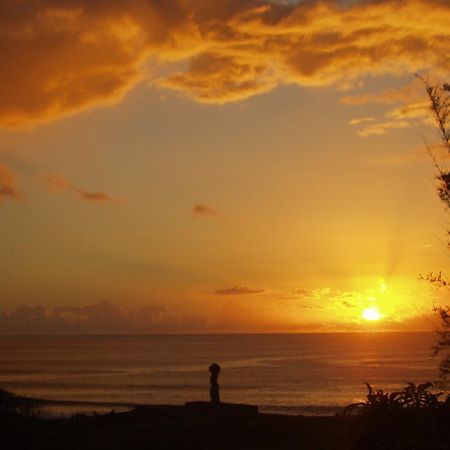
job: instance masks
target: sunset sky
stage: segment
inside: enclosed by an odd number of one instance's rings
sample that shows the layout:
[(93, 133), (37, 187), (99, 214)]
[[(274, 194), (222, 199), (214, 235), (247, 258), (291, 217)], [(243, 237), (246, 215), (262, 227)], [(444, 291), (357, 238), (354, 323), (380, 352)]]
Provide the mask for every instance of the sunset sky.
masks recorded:
[[(435, 81), (450, 81), (450, 4), (448, 0), (297, 1), (239, 0), (0, 0), (0, 333), (67, 333), (262, 332), (431, 329), (428, 316), (434, 304), (445, 301), (443, 292), (418, 279), (420, 274), (447, 269), (449, 255), (444, 242), (449, 219), (435, 192), (435, 171), (423, 143), (439, 153), (423, 85), (413, 74), (418, 73)], [(379, 312), (379, 320), (371, 320), (367, 310)]]

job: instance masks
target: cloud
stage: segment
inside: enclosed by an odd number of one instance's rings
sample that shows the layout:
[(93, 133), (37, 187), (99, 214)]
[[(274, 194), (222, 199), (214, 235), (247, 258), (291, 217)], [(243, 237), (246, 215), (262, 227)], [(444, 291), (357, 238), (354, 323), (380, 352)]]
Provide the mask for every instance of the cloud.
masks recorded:
[(42, 175), (42, 179), (46, 184), (48, 189), (53, 192), (61, 191), (66, 190), (71, 188), (71, 186), (68, 180), (67, 180), (63, 177), (59, 175), (52, 174)]
[(384, 155), (377, 157), (370, 158), (367, 163), (380, 166), (399, 166), (408, 164), (421, 163), (428, 160), (430, 162), (432, 161), (429, 151), (437, 161), (448, 161), (450, 157), (446, 148), (441, 145), (431, 145), (427, 147), (424, 146), (416, 148), (406, 152), (390, 155)]
[(0, 202), (5, 199), (11, 199), (16, 200), (21, 198), (21, 194), (18, 191), (15, 184), (15, 177), (16, 177), (15, 173), (6, 166), (0, 163)]
[(267, 92), (276, 87), (277, 82), (274, 76), (270, 74), (267, 64), (252, 64), (245, 58), (236, 56), (209, 54), (202, 54), (192, 59), (190, 67), (187, 72), (172, 75), (157, 81), (157, 85), (163, 87), (183, 92), (192, 98), (202, 103), (219, 104), (242, 100), (251, 96)]
[(368, 122), (372, 122), (375, 121), (375, 118), (371, 117), (360, 117), (362, 118), (357, 118), (353, 119), (350, 121), (350, 125), (357, 125), (364, 124)]
[(412, 125), (406, 121), (386, 121), (364, 126), (364, 128), (357, 133), (363, 137), (374, 136), (378, 136), (383, 135), (394, 129), (401, 129), (408, 128)]
[(85, 191), (75, 187), (72, 187), (72, 188), (82, 200), (89, 202), (93, 202), (102, 203), (109, 202), (113, 201), (112, 197), (104, 193), (100, 192), (93, 192)]
[(345, 300), (343, 302), (342, 300), (342, 305), (346, 307), (347, 308), (357, 308), (358, 306), (351, 303)]
[(305, 288), (297, 288), (292, 291), (292, 294), (302, 297), (309, 297), (314, 296), (314, 290), (309, 289)]
[(73, 185), (66, 179), (63, 176), (52, 174), (41, 175), (41, 179), (46, 183), (48, 189), (52, 192), (56, 192), (68, 190), (72, 190), (80, 199), (87, 202), (100, 203), (106, 203), (116, 201), (112, 197), (102, 192), (92, 192), (81, 189)]
[(377, 120), (374, 118), (360, 118), (354, 119), (349, 123), (352, 125), (360, 125), (363, 127), (357, 132), (362, 137), (383, 135), (393, 130), (410, 127), (417, 120), (427, 124), (431, 122), (429, 101), (424, 100), (424, 87), (422, 81), (417, 78), (405, 86), (395, 89), (387, 89), (377, 93), (369, 93), (341, 98), (341, 103), (346, 105), (359, 106), (370, 104), (389, 104), (396, 103), (399, 105), (384, 113), (384, 118)]
[(232, 286), (234, 287), (219, 289), (215, 291), (214, 290), (214, 295), (232, 296), (235, 295), (243, 295), (256, 294), (263, 293), (265, 289), (253, 289), (249, 288), (246, 286)]
[(430, 106), (428, 101), (417, 101), (395, 108), (387, 112), (386, 117), (399, 120), (409, 119), (424, 118), (428, 118), (430, 115)]
[[(450, 65), (447, 55), (450, 47), (450, 5), (445, 0), (368, 0), (346, 4), (340, 0), (318, 1), (313, 0), (291, 3), (266, 0), (211, 0), (205, 3), (194, 0), (119, 0), (112, 2), (105, 0), (72, 0), (68, 3), (49, 0), (31, 2), (0, 0), (0, 50), (2, 70), (0, 74), (0, 126), (22, 128), (49, 121), (97, 106), (116, 104), (134, 87), (143, 80), (163, 88), (178, 91), (200, 102), (219, 104), (242, 100), (271, 90), (282, 84), (297, 84), (303, 86), (357, 86), (366, 76), (401, 75), (432, 69), (435, 73), (449, 73)], [(343, 100), (354, 105), (371, 99)], [(167, 65), (168, 62), (180, 62), (185, 70), (172, 69), (181, 64)]]
[(51, 308), (23, 305), (9, 312), (0, 312), (0, 329), (2, 334), (139, 334), (198, 331), (203, 329), (207, 324), (200, 316), (175, 317), (167, 313), (164, 308), (153, 304), (146, 305), (135, 308), (125, 309), (110, 302), (100, 302), (82, 306)]
[(180, 23), (182, 11), (176, 0), (165, 0), (148, 2), (143, 0), (120, 0), (112, 2), (105, 0), (75, 0), (68, 2), (57, 2), (50, 0), (28, 2), (0, 0), (0, 26), (2, 65), (0, 89), (0, 124), (11, 128), (29, 126), (39, 122), (46, 122), (96, 106), (116, 104), (126, 93), (147, 76), (144, 63), (150, 56), (164, 51), (168, 57), (178, 32), (183, 29), (186, 18)]
[(345, 105), (360, 106), (371, 104), (384, 104), (403, 103), (407, 103), (413, 100), (419, 100), (423, 98), (423, 84), (416, 78), (406, 85), (398, 88), (393, 88), (385, 89), (379, 92), (345, 96), (340, 99), (340, 103)]
[(218, 212), (214, 207), (204, 204), (195, 204), (191, 210), (192, 214), (196, 217), (216, 217), (218, 216)]
[(302, 288), (299, 288), (291, 290), (283, 292), (282, 292), (277, 296), (277, 300), (295, 300), (312, 299), (316, 297), (316, 290), (312, 289)]

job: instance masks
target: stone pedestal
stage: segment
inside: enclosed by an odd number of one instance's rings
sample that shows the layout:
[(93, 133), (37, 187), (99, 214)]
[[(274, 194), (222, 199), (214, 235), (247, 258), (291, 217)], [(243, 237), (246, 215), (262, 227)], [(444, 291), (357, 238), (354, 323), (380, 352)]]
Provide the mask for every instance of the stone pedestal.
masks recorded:
[(209, 415), (213, 414), (215, 415), (238, 416), (253, 416), (258, 414), (258, 406), (254, 405), (245, 404), (227, 403), (216, 403), (197, 401), (190, 402), (186, 402), (185, 407), (188, 412), (193, 414), (204, 415)]

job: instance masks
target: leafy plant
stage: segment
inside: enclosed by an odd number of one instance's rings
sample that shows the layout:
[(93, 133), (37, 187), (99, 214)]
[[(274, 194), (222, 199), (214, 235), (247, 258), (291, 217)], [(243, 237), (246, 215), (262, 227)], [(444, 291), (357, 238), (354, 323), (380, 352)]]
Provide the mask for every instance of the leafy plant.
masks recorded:
[(434, 386), (431, 382), (421, 384), (408, 383), (401, 391), (395, 391), (391, 393), (387, 393), (380, 389), (375, 390), (370, 384), (366, 383), (368, 392), (366, 401), (350, 404), (344, 410), (343, 415), (350, 415), (356, 411), (363, 414), (399, 412), (401, 410), (426, 409), (450, 407), (450, 395), (447, 395), (446, 400), (442, 402), (438, 401), (444, 392), (432, 392), (428, 390)]
[(445, 383), (447, 378), (450, 374), (450, 309), (447, 305), (446, 307), (435, 307), (434, 309), (435, 313), (439, 316), (441, 325), (440, 329), (438, 331), (438, 341), (434, 347), (434, 354), (446, 353), (441, 361), (439, 368), (440, 368), (441, 377), (445, 388)]
[(433, 385), (429, 383), (418, 384), (408, 383), (402, 390), (389, 393), (380, 389), (376, 390), (367, 383), (368, 394), (365, 401), (350, 405), (345, 409), (344, 414), (348, 415), (356, 413), (357, 435), (352, 448), (354, 450), (442, 450), (450, 448), (450, 438), (448, 425), (450, 418), (450, 395), (442, 402), (443, 392), (432, 392)]

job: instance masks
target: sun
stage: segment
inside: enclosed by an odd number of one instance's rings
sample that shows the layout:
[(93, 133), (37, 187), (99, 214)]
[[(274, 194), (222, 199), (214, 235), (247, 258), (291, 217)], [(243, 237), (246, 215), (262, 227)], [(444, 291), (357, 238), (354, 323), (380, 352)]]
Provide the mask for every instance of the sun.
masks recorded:
[(381, 314), (380, 313), (376, 307), (371, 307), (364, 309), (362, 312), (362, 317), (367, 320), (370, 321), (376, 321), (380, 319), (381, 318)]

